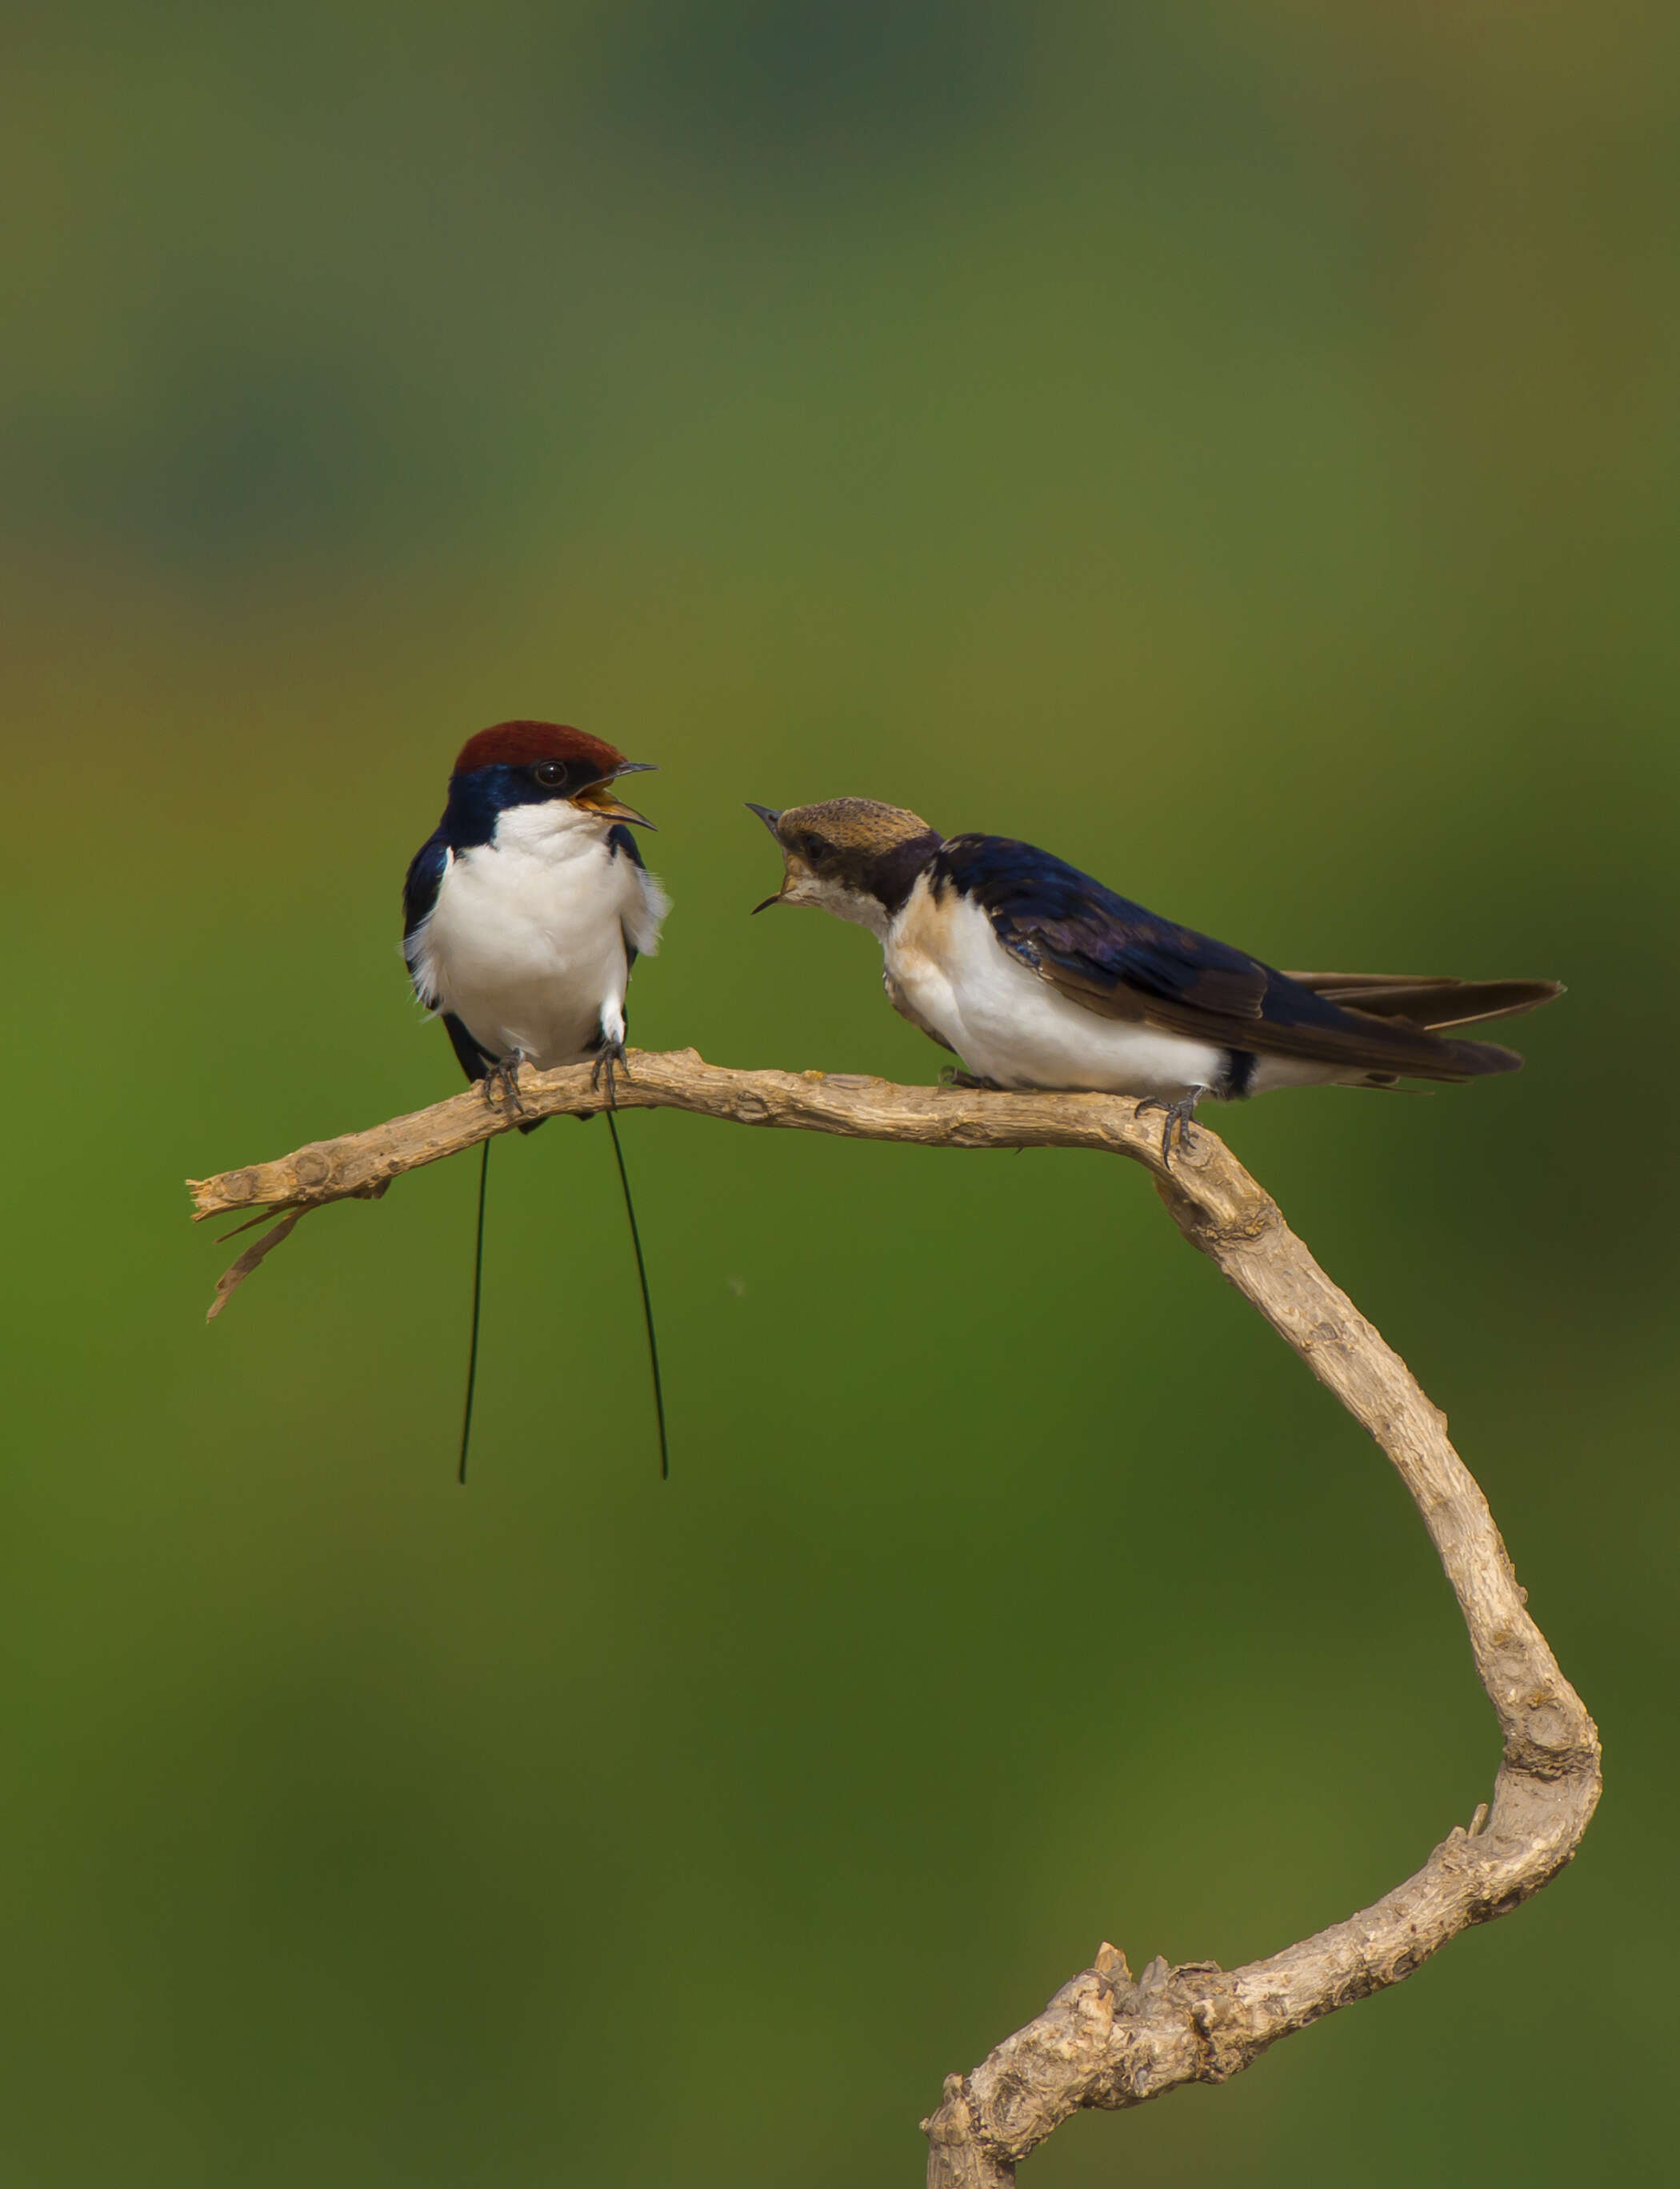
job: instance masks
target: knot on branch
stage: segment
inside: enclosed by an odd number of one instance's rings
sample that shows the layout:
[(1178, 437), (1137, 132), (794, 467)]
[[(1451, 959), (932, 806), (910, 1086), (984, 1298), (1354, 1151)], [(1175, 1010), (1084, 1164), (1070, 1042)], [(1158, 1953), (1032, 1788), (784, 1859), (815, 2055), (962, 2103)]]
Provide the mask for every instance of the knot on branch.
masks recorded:
[(1216, 1198), (1186, 1192), (1176, 1171), (1155, 1174), (1156, 1191), (1188, 1242), (1218, 1260), (1220, 1253), (1250, 1246), (1287, 1227), (1276, 1202), (1243, 1173), (1236, 1171), (1245, 1190), (1222, 1193)]
[(953, 2072), (944, 2078), (940, 2109), (919, 2123), (920, 2130), (936, 2146), (964, 2140), (972, 2130), (972, 2114), (968, 2101), (967, 2079)]
[[(1262, 2047), (1252, 2017), (1232, 1986), (1191, 1998), (1187, 2016), (1202, 2056), (1198, 2079), (1211, 2084), (1221, 2084), (1245, 2068)], [(1180, 1977), (1190, 1972), (1181, 1969)]]
[(943, 1144), (959, 1148), (976, 1148), (998, 1145), (994, 1134), (983, 1118), (970, 1116), (961, 1116), (949, 1121), (939, 1136)]
[(300, 1196), (308, 1196), (329, 1186), (333, 1179), (336, 1167), (335, 1152), (331, 1143), (314, 1143), (300, 1149), (291, 1158), (292, 1176)]

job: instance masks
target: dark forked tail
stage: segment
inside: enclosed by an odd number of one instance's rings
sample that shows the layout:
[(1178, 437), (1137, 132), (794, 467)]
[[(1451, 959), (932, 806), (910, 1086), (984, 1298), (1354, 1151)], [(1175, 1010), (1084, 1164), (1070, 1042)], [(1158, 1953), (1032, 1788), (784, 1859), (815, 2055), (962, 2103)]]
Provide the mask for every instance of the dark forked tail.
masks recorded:
[(619, 1173), (629, 1224), (642, 1304), (655, 1408), (662, 1479), (668, 1479), (670, 1472), (665, 1412), (654, 1321), (642, 1249), (629, 1180), (613, 1110), (605, 1112)]
[[(669, 1457), (665, 1411), (655, 1326), (643, 1253), (627, 1172), (613, 1112), (606, 1112), (630, 1228), (644, 1317), (657, 1426), (661, 1479), (669, 1479)], [(478, 1196), (467, 1377), (458, 1461), (458, 1483), (466, 1484), (474, 1404), (480, 1329), (488, 1166), (491, 1140), (487, 1137), (482, 1144)], [(545, 1120), (538, 1119), (521, 1129), (529, 1130)]]
[(458, 1466), (458, 1482), (464, 1485), (466, 1479), (476, 1382), (479, 1334), (488, 1163), (491, 1142), (488, 1136), (482, 1143), (478, 1186), (467, 1372)]
[[(1293, 971), (1284, 977), (1344, 1010), (1439, 1038), (1443, 1072), (1428, 1076), (1470, 1078), (1519, 1071), (1524, 1061), (1519, 1053), (1496, 1044), (1454, 1038), (1454, 1029), (1516, 1015), (1549, 1003), (1564, 993), (1562, 983), (1544, 980), (1462, 981), (1446, 976), (1409, 976)], [(1372, 1072), (1370, 1084), (1389, 1083), (1408, 1070), (1403, 1062), (1396, 1073)]]

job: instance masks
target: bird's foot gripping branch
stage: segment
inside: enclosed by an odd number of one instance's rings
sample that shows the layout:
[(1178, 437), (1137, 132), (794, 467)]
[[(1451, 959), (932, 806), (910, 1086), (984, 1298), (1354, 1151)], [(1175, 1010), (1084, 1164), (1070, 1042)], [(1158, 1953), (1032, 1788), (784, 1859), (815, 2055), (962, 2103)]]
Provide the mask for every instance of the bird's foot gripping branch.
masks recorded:
[[(1479, 1677), (1502, 1730), (1503, 1752), (1491, 1802), (1448, 1833), (1415, 1874), (1369, 1908), (1262, 1961), (1226, 1971), (1213, 1963), (1151, 1964), (1136, 1980), (1112, 1945), (967, 2075), (947, 2077), (942, 2103), (926, 2123), (931, 2189), (1005, 2189), (1019, 2161), (1075, 2110), (1131, 2107), (1186, 2082), (1227, 2080), (1280, 2038), (1406, 1977), (1465, 1929), (1513, 1910), (1571, 1860), (1601, 1789), (1597, 1731), (1532, 1619), (1484, 1496), (1448, 1440), (1445, 1423), (1400, 1360), (1320, 1268), (1272, 1202), (1204, 1124), (1167, 1164), (1158, 1125), (1127, 1097), (897, 1085), (862, 1076), (725, 1070), (686, 1051), (636, 1053), (616, 1091), (619, 1109), (674, 1107), (735, 1123), (968, 1150), (1078, 1146), (1124, 1156), (1146, 1168), (1184, 1237), (1213, 1261), (1382, 1448), (1414, 1500), (1460, 1605)], [(490, 1109), (477, 1089), (407, 1117), (193, 1184), (196, 1216), (277, 1219), (221, 1281), (218, 1304), (308, 1211), (337, 1199), (378, 1197), (403, 1173), (461, 1151), (524, 1119), (599, 1106), (586, 1065), (519, 1075), (523, 1113)]]

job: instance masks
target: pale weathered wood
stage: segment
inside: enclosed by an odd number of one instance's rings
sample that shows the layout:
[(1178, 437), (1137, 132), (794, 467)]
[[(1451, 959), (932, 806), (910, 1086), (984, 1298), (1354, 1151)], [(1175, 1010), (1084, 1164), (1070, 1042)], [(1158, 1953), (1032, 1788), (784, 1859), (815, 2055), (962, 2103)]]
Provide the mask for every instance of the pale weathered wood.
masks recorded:
[[(863, 1076), (727, 1071), (686, 1051), (633, 1055), (615, 1092), (619, 1107), (675, 1107), (735, 1122), (959, 1148), (1093, 1147), (1142, 1163), (1186, 1239), (1213, 1260), (1380, 1445), (1412, 1496), (1462, 1609), (1478, 1673), (1501, 1723), (1504, 1750), (1491, 1803), (1449, 1834), (1416, 1874), (1370, 1908), (1266, 1960), (1227, 1972), (1212, 1963), (1151, 1964), (1136, 1980), (1112, 1945), (967, 2076), (951, 2075), (926, 2130), (930, 2189), (1007, 2189), (1019, 2161), (1076, 2109), (1133, 2106), (1186, 2082), (1227, 2080), (1279, 2038), (1406, 1977), (1465, 1928), (1509, 1911), (1546, 1883), (1572, 1858), (1601, 1788), (1597, 1731), (1532, 1620), (1484, 1496), (1447, 1439), (1445, 1423), (1401, 1360), (1319, 1267), (1276, 1207), (1215, 1135), (1198, 1123), (1168, 1168), (1162, 1155), (1160, 1120), (1123, 1097), (897, 1085)], [(476, 1089), (387, 1124), (191, 1185), (198, 1217), (299, 1212), (343, 1197), (377, 1197), (399, 1174), (460, 1151), (528, 1117), (600, 1108), (587, 1066), (520, 1074), (520, 1111), (493, 1110)], [(279, 1238), (270, 1233), (222, 1280), (218, 1305)]]

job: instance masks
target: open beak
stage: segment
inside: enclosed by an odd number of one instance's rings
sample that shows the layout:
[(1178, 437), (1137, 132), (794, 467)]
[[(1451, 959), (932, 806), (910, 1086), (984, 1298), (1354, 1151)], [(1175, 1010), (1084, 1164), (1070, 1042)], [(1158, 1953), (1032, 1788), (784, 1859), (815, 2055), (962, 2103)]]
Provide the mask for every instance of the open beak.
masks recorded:
[[(778, 830), (782, 811), (745, 800), (748, 809), (758, 816), (776, 839), (781, 849)], [(787, 877), (784, 872), (783, 889), (752, 908), (753, 915), (780, 902), (786, 887)]]
[(655, 830), (655, 825), (637, 810), (617, 798), (612, 787), (618, 778), (631, 772), (656, 772), (655, 764), (625, 761), (608, 775), (577, 793), (571, 802), (604, 817)]

